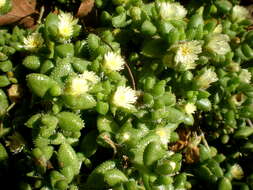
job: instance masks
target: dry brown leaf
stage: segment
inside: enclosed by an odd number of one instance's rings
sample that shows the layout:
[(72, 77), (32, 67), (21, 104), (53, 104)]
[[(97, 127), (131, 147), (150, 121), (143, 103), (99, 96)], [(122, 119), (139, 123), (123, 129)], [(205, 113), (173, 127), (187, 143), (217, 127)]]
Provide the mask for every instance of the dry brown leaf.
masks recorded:
[(186, 151), (185, 152), (185, 161), (187, 164), (191, 164), (195, 163), (199, 161), (199, 148), (197, 147), (187, 147)]
[(181, 150), (185, 148), (188, 145), (190, 136), (191, 135), (191, 131), (190, 130), (185, 128), (180, 128), (182, 129), (178, 129), (178, 132), (180, 140), (179, 140), (171, 146), (170, 145), (170, 150), (176, 151), (176, 152)]
[(184, 157), (187, 164), (191, 164), (195, 163), (199, 161), (199, 150), (198, 146), (194, 144), (194, 140), (199, 139), (199, 136), (194, 136), (194, 132), (190, 130), (192, 129), (186, 128), (179, 128), (177, 131), (179, 135), (180, 140), (170, 146), (169, 145), (169, 149), (175, 152), (177, 152), (183, 150)]
[(80, 5), (76, 16), (79, 17), (83, 17), (89, 14), (91, 11), (94, 5), (94, 0), (84, 0)]
[(12, 0), (12, 10), (8, 13), (4, 15), (0, 16), (0, 26), (5, 25), (11, 24), (17, 22), (20, 24), (24, 25), (24, 26), (29, 28), (33, 26), (34, 26), (35, 23), (34, 18), (31, 17), (32, 14), (37, 13), (35, 9), (36, 5), (36, 0)]

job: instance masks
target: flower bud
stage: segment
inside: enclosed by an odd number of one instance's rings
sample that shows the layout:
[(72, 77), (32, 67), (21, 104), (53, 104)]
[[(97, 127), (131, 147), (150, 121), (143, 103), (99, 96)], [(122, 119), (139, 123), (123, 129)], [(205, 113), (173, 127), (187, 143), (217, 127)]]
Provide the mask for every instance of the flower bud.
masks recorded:
[(213, 70), (209, 68), (210, 69), (206, 69), (202, 70), (202, 74), (201, 74), (196, 77), (195, 76), (195, 81), (194, 81), (197, 87), (201, 89), (206, 89), (210, 87), (210, 84), (215, 82), (219, 80), (218, 79), (217, 75)]
[(224, 55), (230, 51), (231, 49), (228, 42), (230, 41), (229, 37), (227, 35), (223, 34), (220, 34), (219, 33), (215, 34), (211, 35), (211, 36), (206, 46), (206, 49), (213, 53), (220, 55)]
[(235, 5), (232, 10), (232, 14), (231, 16), (233, 21), (238, 22), (239, 22), (245, 19), (250, 18), (250, 16), (249, 12), (245, 7), (237, 5)]

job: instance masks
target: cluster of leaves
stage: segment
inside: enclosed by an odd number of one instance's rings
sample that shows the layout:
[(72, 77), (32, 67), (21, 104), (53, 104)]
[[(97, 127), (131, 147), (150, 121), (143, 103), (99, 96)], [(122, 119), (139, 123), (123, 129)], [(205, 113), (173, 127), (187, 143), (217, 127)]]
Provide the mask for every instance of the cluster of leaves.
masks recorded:
[[(223, 0), (179, 2), (168, 0), (145, 1), (141, 0), (95, 0), (96, 24), (88, 25), (65, 10), (72, 6), (76, 7), (77, 2), (73, 0), (59, 0), (52, 3), (63, 8), (45, 15), (41, 12), (37, 25), (33, 30), (16, 27), (0, 28), (0, 162), (0, 179), (10, 178), (14, 181), (13, 188), (25, 190), (36, 189), (74, 190), (78, 189), (91, 190), (111, 189), (116, 190), (153, 190), (212, 189), (229, 190), (233, 188), (240, 189), (253, 189), (253, 174), (250, 166), (253, 150), (253, 91), (252, 80), (253, 68), (250, 64), (253, 57), (253, 35), (249, 11), (236, 1)], [(10, 11), (11, 1), (0, 0), (0, 14), (6, 14)], [(91, 1), (85, 0), (76, 15), (87, 15), (91, 7), (84, 13), (80, 13)]]

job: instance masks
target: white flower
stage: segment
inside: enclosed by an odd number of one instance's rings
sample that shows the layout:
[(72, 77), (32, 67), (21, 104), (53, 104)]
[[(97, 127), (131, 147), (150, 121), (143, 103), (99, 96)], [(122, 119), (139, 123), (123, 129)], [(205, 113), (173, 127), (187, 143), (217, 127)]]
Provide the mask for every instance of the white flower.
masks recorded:
[(26, 38), (24, 38), (23, 43), (24, 41), (24, 46), (23, 46), (26, 50), (35, 51), (43, 45), (44, 41), (41, 34), (39, 33), (34, 33), (30, 35)]
[(94, 72), (90, 71), (85, 71), (80, 75), (82, 79), (84, 79), (89, 82), (93, 84), (95, 84), (100, 81), (100, 79)]
[(230, 40), (228, 36), (224, 34), (217, 34), (219, 33), (212, 35), (211, 38), (206, 47), (207, 49), (219, 55), (224, 55), (230, 51), (231, 50), (230, 47), (229, 43), (228, 43)]
[(247, 18), (249, 18), (249, 14), (250, 15), (248, 10), (244, 7), (237, 5), (235, 5), (232, 10), (232, 20), (238, 22), (239, 22)]
[(176, 56), (175, 54), (174, 60), (176, 64), (177, 65), (183, 70), (187, 70), (194, 69), (196, 66), (195, 61), (198, 60), (198, 54), (201, 53), (202, 50), (200, 42), (199, 42), (195, 40), (194, 41), (184, 42), (177, 45)]
[(127, 132), (126, 131), (123, 135), (123, 139), (126, 141), (129, 140), (130, 136), (131, 135)]
[(239, 79), (243, 82), (248, 83), (250, 83), (251, 79), (251, 77), (252, 77), (250, 72), (246, 69), (241, 69), (241, 71), (239, 75)]
[(85, 71), (85, 72), (81, 74), (76, 77), (75, 77), (71, 80), (69, 85), (67, 86), (66, 91), (68, 94), (75, 95), (79, 95), (84, 94), (88, 92), (92, 86), (98, 82), (99, 82), (100, 78), (93, 72), (89, 71)]
[(189, 115), (193, 114), (196, 110), (196, 107), (194, 103), (187, 103), (184, 107), (185, 112)]
[(77, 78), (73, 78), (70, 85), (67, 89), (68, 93), (72, 95), (78, 95), (86, 93), (89, 89), (88, 83), (87, 83), (86, 79), (84, 79), (80, 77), (75, 77)]
[(4, 6), (6, 2), (6, 0), (0, 0), (0, 8)]
[(119, 71), (123, 69), (124, 67), (125, 62), (124, 61), (122, 57), (118, 54), (113, 52), (109, 52), (105, 54), (104, 59), (104, 66), (107, 70), (112, 71)]
[(162, 143), (162, 144), (167, 145), (170, 139), (171, 132), (170, 129), (166, 128), (157, 128), (155, 133), (159, 136)]
[(201, 75), (197, 77), (197, 84), (200, 88), (205, 89), (207, 89), (210, 85), (212, 83), (217, 81), (218, 79), (217, 74), (213, 71), (211, 70), (213, 69), (206, 69)]
[(177, 20), (182, 19), (186, 16), (187, 12), (187, 11), (183, 6), (178, 3), (162, 2), (158, 4), (159, 12), (160, 15), (162, 19), (167, 20)]
[(137, 100), (137, 98), (136, 91), (130, 88), (131, 87), (119, 86), (113, 96), (112, 101), (113, 104), (118, 107), (129, 109), (133, 109), (134, 107), (134, 105), (133, 105)]
[(75, 19), (70, 13), (67, 13), (61, 12), (58, 16), (59, 19), (58, 28), (60, 36), (66, 39), (70, 38), (72, 36), (73, 32), (73, 26), (77, 24), (78, 20), (79, 19)]

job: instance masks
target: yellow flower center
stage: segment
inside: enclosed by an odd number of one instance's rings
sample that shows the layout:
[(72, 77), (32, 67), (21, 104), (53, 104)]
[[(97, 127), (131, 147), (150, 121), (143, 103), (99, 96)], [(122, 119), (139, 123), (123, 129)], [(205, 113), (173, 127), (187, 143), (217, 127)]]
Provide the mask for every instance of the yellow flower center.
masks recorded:
[(112, 66), (116, 66), (117, 64), (118, 63), (114, 60), (112, 60), (111, 63)]
[(64, 37), (68, 37), (72, 35), (72, 27), (68, 26), (64, 26), (60, 28), (60, 34)]
[(69, 90), (70, 92), (70, 94), (75, 95), (79, 95), (87, 92), (88, 90), (88, 86), (86, 80), (85, 80), (81, 78), (76, 78), (72, 80), (72, 83)]
[(163, 130), (158, 130), (156, 133), (157, 135), (161, 137), (165, 137), (167, 135), (165, 131)]
[(127, 140), (131, 137), (130, 136), (128, 133), (124, 133), (123, 136), (124, 139)]
[(30, 42), (30, 46), (34, 47), (38, 47), (40, 44), (40, 42), (38, 41), (33, 40)]
[(187, 47), (183, 46), (181, 50), (184, 57), (185, 56), (186, 56), (191, 53), (191, 50)]
[(121, 94), (118, 98), (118, 100), (122, 102), (126, 102), (126, 100), (127, 100), (125, 95), (123, 94)]

